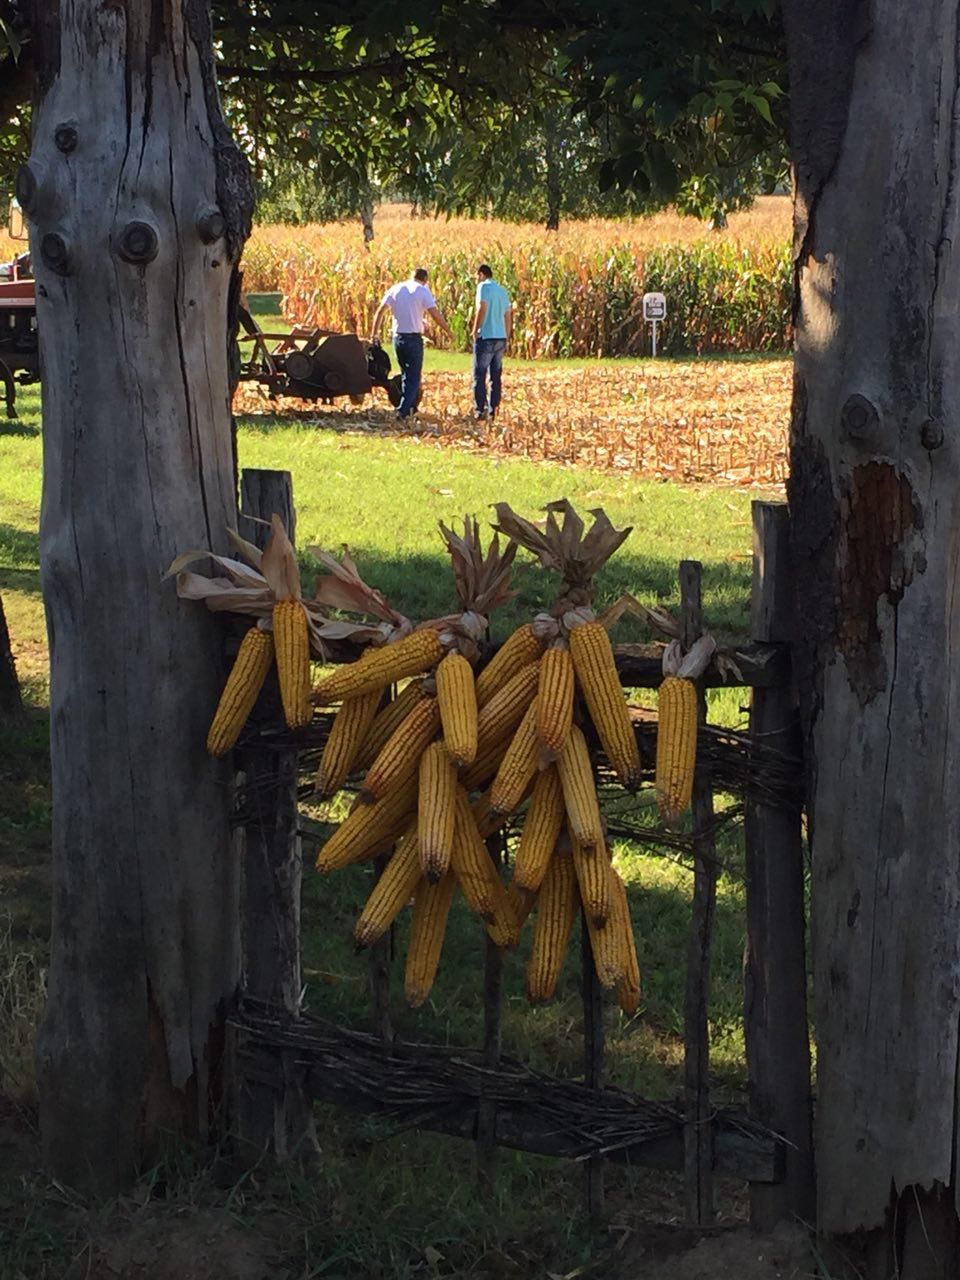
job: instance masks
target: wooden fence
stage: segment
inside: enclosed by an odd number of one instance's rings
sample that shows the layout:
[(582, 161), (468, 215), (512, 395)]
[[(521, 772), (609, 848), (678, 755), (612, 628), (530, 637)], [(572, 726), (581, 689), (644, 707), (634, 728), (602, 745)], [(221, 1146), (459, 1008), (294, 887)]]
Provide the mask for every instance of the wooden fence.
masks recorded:
[[(653, 1102), (603, 1085), (602, 999), (584, 929), (582, 968), (584, 1046), (582, 1082), (549, 1078), (505, 1057), (501, 1052), (502, 954), (488, 939), (485, 954), (483, 1043), (472, 1050), (400, 1043), (393, 1036), (389, 1004), (390, 937), (371, 947), (374, 1034), (332, 1025), (302, 1014), (299, 929), (301, 869), (298, 752), (321, 745), (329, 723), (322, 717), (296, 739), (282, 729), (275, 688), (267, 688), (241, 745), (238, 824), (244, 851), (244, 993), (229, 1026), (236, 1131), (242, 1147), (289, 1156), (296, 1145), (313, 1142), (311, 1100), (319, 1099), (419, 1128), (470, 1138), (477, 1144), (480, 1177), (489, 1179), (498, 1145), (584, 1161), (586, 1203), (593, 1219), (602, 1214), (604, 1160), (683, 1171), (688, 1219), (701, 1225), (712, 1220), (714, 1171), (731, 1173), (750, 1182), (751, 1221), (760, 1230), (789, 1217), (812, 1218), (813, 1186), (810, 1067), (806, 996), (802, 759), (789, 649), (793, 620), (788, 518), (784, 505), (755, 502), (751, 642), (735, 653), (736, 681), (752, 691), (749, 734), (708, 727), (702, 695), (692, 822), (693, 887), (684, 1012), (684, 1093), (677, 1103)], [(745, 1108), (717, 1107), (710, 1101), (709, 988), (717, 877), (714, 789), (738, 795), (743, 807), (747, 939), (744, 961), (744, 1016), (749, 1103)], [(241, 533), (261, 546), (270, 514), (280, 512), (295, 537), (290, 477), (287, 472), (244, 472)], [(701, 565), (686, 560), (679, 567), (680, 613), (686, 645), (702, 632)], [(660, 662), (641, 647), (618, 646), (616, 661), (625, 687), (655, 688), (661, 681)], [(635, 722), (642, 757), (651, 762), (656, 726), (645, 716)], [(714, 661), (704, 676), (703, 687), (732, 683)], [(491, 854), (502, 864), (507, 842), (501, 834), (490, 841)], [(617, 830), (623, 811), (609, 818)]]

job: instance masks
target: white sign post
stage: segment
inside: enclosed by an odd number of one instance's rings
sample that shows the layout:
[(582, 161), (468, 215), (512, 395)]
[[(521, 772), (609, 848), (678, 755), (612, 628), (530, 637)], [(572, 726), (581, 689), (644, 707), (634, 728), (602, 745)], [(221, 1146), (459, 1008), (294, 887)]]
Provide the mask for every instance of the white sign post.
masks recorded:
[(657, 353), (657, 325), (666, 318), (666, 303), (665, 294), (658, 292), (648, 292), (643, 295), (642, 304), (644, 321), (650, 324), (652, 329), (652, 355), (655, 359)]

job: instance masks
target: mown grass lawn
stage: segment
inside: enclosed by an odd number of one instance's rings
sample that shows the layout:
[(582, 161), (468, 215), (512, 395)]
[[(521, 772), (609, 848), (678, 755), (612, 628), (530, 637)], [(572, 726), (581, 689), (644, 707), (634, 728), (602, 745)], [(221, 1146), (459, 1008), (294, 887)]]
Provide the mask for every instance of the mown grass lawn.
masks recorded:
[[(600, 580), (600, 604), (628, 591), (647, 603), (676, 604), (676, 564), (685, 557), (703, 561), (706, 618), (717, 633), (741, 638), (747, 629), (750, 580), (750, 492), (686, 487), (554, 465), (495, 459), (439, 446), (434, 440), (325, 429), (308, 421), (260, 417), (239, 422), (240, 466), (290, 469), (293, 477), (300, 548), (349, 546), (363, 573), (414, 618), (449, 612), (454, 605), (452, 579), (436, 526), (472, 512), (486, 520), (498, 500), (533, 518), (548, 500), (566, 496), (582, 511), (602, 506), (617, 525), (632, 524), (635, 531)], [(325, 1158), (312, 1183), (293, 1190), (304, 1247), (331, 1259), (329, 1275), (419, 1275), (428, 1249), (436, 1249), (450, 1263), (506, 1253), (529, 1261), (490, 1274), (543, 1275), (534, 1259), (556, 1259), (557, 1270), (574, 1266), (584, 1249), (579, 1167), (503, 1152), (496, 1189), (485, 1199), (476, 1196), (470, 1144), (411, 1132), (384, 1143), (382, 1129), (347, 1114), (323, 1107), (318, 1113)], [(0, 424), (0, 586), (20, 672), (34, 715), (27, 737), (0, 741), (0, 912), (13, 914), (16, 938), (45, 947), (49, 790), (43, 741), (47, 656), (39, 584), (37, 531), (41, 482), (39, 396), (21, 392), (22, 418)], [(616, 860), (628, 884), (644, 979), (644, 1003), (631, 1020), (610, 1005), (606, 1014), (608, 1079), (648, 1095), (671, 1096), (680, 1090), (682, 1010), (691, 878), (688, 868), (655, 850), (624, 842), (616, 847)], [(312, 871), (308, 848), (304, 903), (304, 964), (308, 1003), (317, 1012), (358, 1025), (370, 1024), (367, 961), (354, 954), (349, 931), (372, 882), (363, 866), (321, 881)], [(396, 1028), (403, 1037), (470, 1046), (480, 1040), (483, 940), (477, 924), (459, 906), (452, 917), (438, 981), (426, 1006), (414, 1015), (402, 1003), (402, 970), (407, 921), (397, 928), (393, 987)], [(713, 1065), (718, 1093), (734, 1099), (743, 1089), (742, 996), (743, 893), (739, 839), (734, 834), (723, 841), (713, 965)], [(504, 1050), (545, 1071), (576, 1076), (581, 1071), (582, 1043), (578, 939), (575, 935), (557, 999), (545, 1008), (528, 1007), (522, 991), (529, 932), (521, 949), (505, 958)], [(494, 633), (504, 634), (521, 617), (550, 603), (557, 582), (521, 553), (520, 596), (494, 620)], [(612, 1203), (654, 1203), (661, 1218), (673, 1184), (669, 1176), (611, 1168), (608, 1178)], [(740, 722), (744, 692), (730, 689), (711, 698), (711, 716), (727, 723)], [(641, 638), (638, 626), (627, 623), (622, 638)]]

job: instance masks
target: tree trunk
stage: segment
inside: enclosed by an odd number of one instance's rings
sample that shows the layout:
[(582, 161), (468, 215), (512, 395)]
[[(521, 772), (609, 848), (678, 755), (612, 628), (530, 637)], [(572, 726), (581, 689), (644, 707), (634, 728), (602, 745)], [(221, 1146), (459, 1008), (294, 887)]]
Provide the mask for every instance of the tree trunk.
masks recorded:
[(23, 712), (23, 708), (20, 690), (2, 599), (0, 597), (0, 719), (11, 720), (19, 718)]
[(874, 1232), (870, 1277), (957, 1277), (960, 1273), (956, 1242), (958, 1039), (960, 1021), (960, 686), (951, 669), (960, 623), (960, 510), (956, 498), (960, 476), (960, 278), (951, 250), (960, 243), (958, 10), (943, 0), (875, 0), (869, 7), (826, 0), (789, 0), (786, 9), (797, 185), (795, 261), (799, 290), (790, 498), (803, 635), (798, 657), (810, 764), (814, 977), (818, 1050), (817, 1160), (820, 1228), (829, 1235)]
[(236, 523), (226, 337), (229, 283), (250, 223), (249, 179), (219, 115), (206, 6), (199, 0), (37, 0), (34, 32), (39, 87), (31, 159), (17, 183), (30, 223), (43, 345), (44, 481), (41, 517), (41, 568), (50, 642), (54, 889), (50, 997), (37, 1051), (43, 1146), (48, 1169), (62, 1180), (106, 1193), (126, 1185), (163, 1137), (207, 1134), (219, 1103), (222, 1020), (239, 978), (238, 871), (230, 834), (231, 765), (206, 757), (204, 738), (223, 680), (221, 626), (202, 606), (181, 602), (162, 574), (178, 552), (191, 548), (227, 549), (225, 529)]

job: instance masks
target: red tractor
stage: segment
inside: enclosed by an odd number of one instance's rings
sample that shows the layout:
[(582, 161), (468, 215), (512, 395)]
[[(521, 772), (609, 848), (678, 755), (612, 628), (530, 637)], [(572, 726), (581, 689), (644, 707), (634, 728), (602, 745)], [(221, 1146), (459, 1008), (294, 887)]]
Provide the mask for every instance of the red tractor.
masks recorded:
[[(30, 266), (30, 253), (17, 254), (9, 263), (0, 263), (0, 379), (5, 393), (7, 417), (15, 417), (16, 385), (37, 382), (39, 378), (39, 355), (34, 282)], [(13, 239), (26, 239), (22, 215), (16, 202), (11, 202), (10, 233)]]

